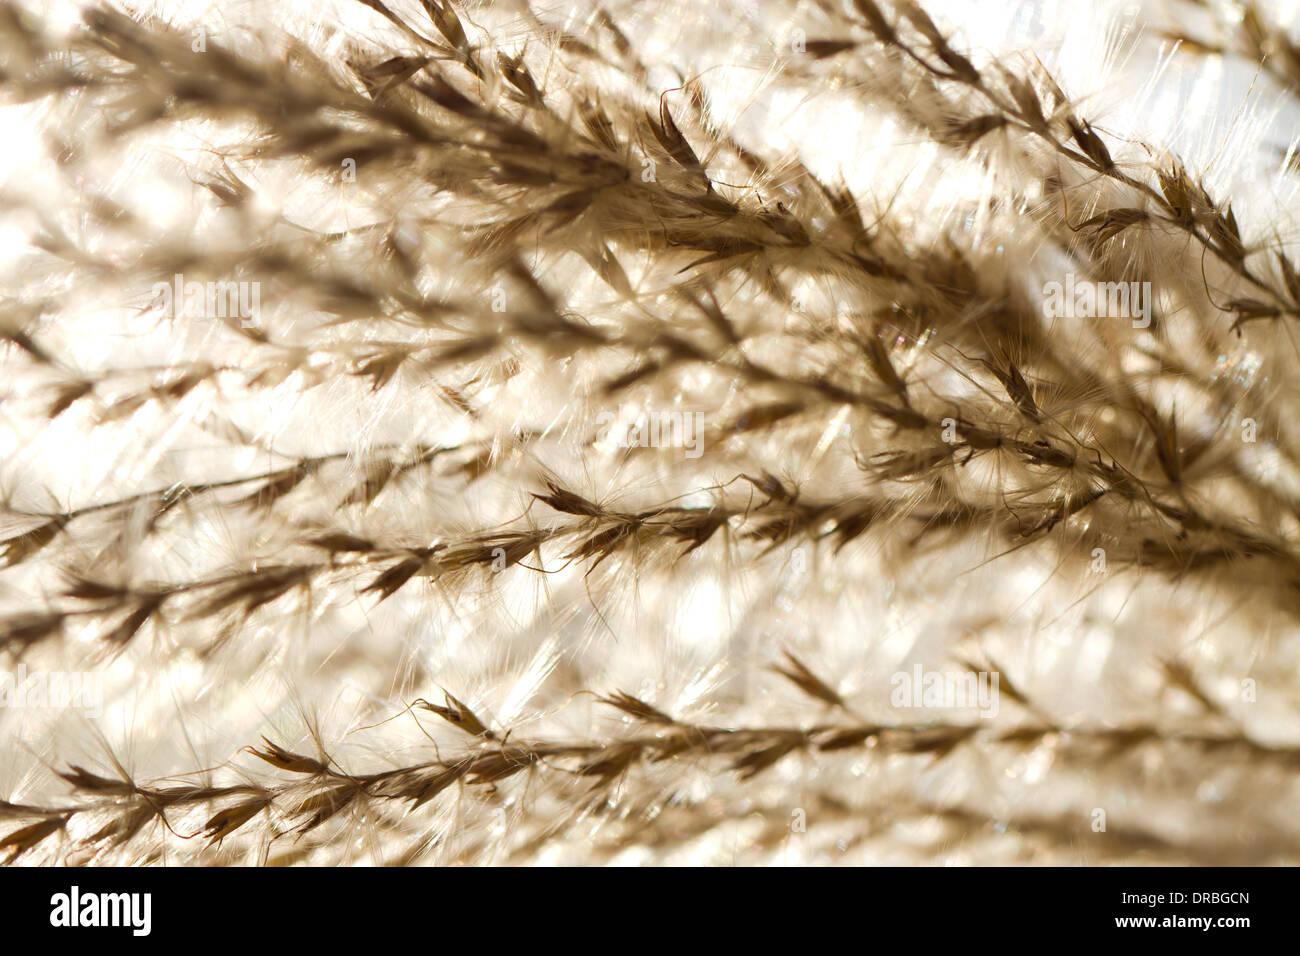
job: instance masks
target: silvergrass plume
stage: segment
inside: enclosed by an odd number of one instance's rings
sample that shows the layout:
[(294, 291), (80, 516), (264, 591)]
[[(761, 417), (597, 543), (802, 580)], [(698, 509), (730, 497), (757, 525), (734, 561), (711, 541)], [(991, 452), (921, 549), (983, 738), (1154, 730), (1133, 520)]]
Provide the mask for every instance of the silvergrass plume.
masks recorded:
[[(1265, 3), (1185, 4), (1186, 23), (1109, 5), (1067, 13), (1069, 43), (1035, 35), (994, 50), (923, 2), (858, 0), (713, 11), (698, 2), (580, 4), (570, 16), (527, 4), (345, 0), (244, 23), (189, 21), (142, 4), (77, 10), (0, 0), (4, 113), (29, 147), (0, 187), (9, 264), (0, 286), (0, 658), (44, 671), (92, 671), (107, 683), (104, 718), (0, 707), (0, 861), (11, 864), (173, 864), (630, 862), (1293, 863), (1300, 855), (1292, 785), (1300, 754), (1295, 658), (1300, 625), (1300, 435), (1293, 420), (1300, 264), (1286, 215), (1296, 206), (1297, 142), (1277, 139), (1268, 112), (1300, 109), (1300, 53)], [(1153, 103), (1166, 70), (1189, 76), (1240, 57), (1266, 75), (1234, 117), (1134, 120), (1119, 100)], [(890, 677), (915, 667), (951, 680), (997, 675), (997, 715), (946, 702), (907, 710), (890, 700)], [(1044, 307), (1049, 283), (1089, 292), (1060, 312)], [(1139, 92), (1116, 89), (1128, 57), (1153, 74)], [(1094, 86), (1076, 90), (1089, 49), (1106, 68)], [(698, 36), (716, 15), (727, 41)]]

